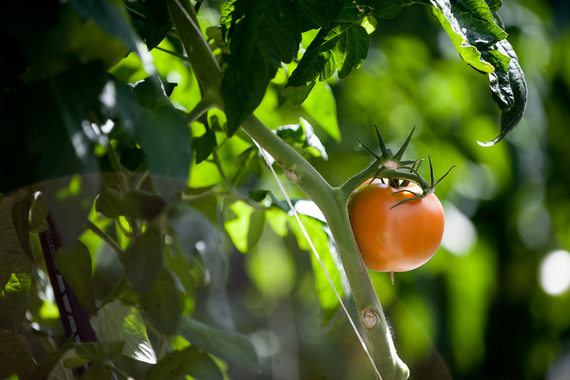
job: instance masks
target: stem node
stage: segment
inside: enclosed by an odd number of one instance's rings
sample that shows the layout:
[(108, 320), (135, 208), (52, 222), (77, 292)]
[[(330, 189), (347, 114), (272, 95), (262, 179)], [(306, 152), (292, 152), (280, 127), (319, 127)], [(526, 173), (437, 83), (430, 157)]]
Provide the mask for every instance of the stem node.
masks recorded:
[(361, 320), (364, 325), (369, 329), (373, 328), (378, 324), (379, 320), (378, 314), (371, 308), (367, 308), (361, 311)]

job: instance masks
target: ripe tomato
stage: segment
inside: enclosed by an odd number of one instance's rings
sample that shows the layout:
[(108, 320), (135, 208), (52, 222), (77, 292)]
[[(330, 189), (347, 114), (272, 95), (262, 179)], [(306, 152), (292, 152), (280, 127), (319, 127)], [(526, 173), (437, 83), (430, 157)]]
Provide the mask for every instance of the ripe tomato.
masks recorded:
[(444, 215), (441, 203), (433, 193), (423, 198), (402, 203), (392, 208), (397, 203), (405, 199), (414, 198), (413, 194), (409, 192), (396, 192), (405, 189), (421, 194), (421, 190), (417, 185), (413, 184), (396, 189), (377, 180), (370, 183), (366, 182), (353, 192), (349, 201), (348, 208), (350, 220), (355, 237), (365, 263), (369, 269), (386, 272), (400, 272), (412, 270), (422, 265), (430, 259), (437, 250), (441, 242), (444, 228)]

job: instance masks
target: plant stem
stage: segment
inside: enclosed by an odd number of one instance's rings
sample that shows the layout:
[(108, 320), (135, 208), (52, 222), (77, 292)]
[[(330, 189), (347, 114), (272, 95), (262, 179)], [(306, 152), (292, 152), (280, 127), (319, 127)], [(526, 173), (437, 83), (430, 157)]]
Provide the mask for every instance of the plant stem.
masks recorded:
[[(347, 199), (352, 187), (356, 187), (360, 182), (360, 178), (374, 172), (375, 168), (369, 167), (357, 175), (340, 188), (333, 188), (311, 164), (280, 138), (271, 131), (252, 114), (241, 126), (244, 131), (274, 158), (283, 169), (285, 174), (321, 209), (328, 223), (337, 246), (359, 312), (360, 326), (376, 366), (380, 371), (384, 380), (407, 379), (410, 371), (397, 355), (384, 314), (361, 257), (350, 225), (347, 208)], [(169, 10), (186, 50), (195, 73), (203, 87), (204, 100), (223, 110), (220, 90), (222, 73), (199, 29), (186, 9), (176, 0), (169, 0)]]
[(197, 78), (201, 88), (203, 97), (207, 101), (211, 99), (213, 104), (222, 104), (220, 89), (222, 78), (222, 71), (200, 30), (194, 10), (188, 1), (167, 0), (168, 9), (177, 31), (184, 46), (188, 59)]
[(91, 230), (104, 241), (115, 251), (121, 256), (125, 254), (124, 253), (122, 249), (115, 240), (110, 237), (103, 231), (97, 226), (95, 224), (88, 220), (86, 224), (89, 229)]
[[(283, 168), (288, 177), (296, 183), (307, 196), (313, 200), (323, 213), (336, 243), (339, 254), (353, 294), (369, 349), (377, 367), (385, 379), (406, 379), (409, 374), (409, 370), (403, 361), (397, 355), (383, 311), (360, 254), (350, 226), (347, 208), (345, 191), (340, 188), (332, 188), (324, 178), (301, 156), (281, 139), (269, 130), (256, 117), (250, 116), (241, 127), (268, 152), (272, 155)], [(375, 170), (369, 167), (362, 172), (360, 176), (365, 176), (367, 172)]]
[(185, 117), (188, 122), (191, 123), (195, 121), (201, 116), (209, 110), (214, 107), (213, 103), (204, 99), (201, 99), (191, 111)]
[(173, 51), (166, 49), (163, 48), (159, 46), (155, 46), (155, 49), (159, 50), (163, 52), (182, 59), (187, 61), (187, 57), (183, 55)]
[(366, 180), (375, 174), (378, 168), (378, 164), (379, 164), (378, 160), (374, 160), (368, 167), (364, 169), (360, 172), (352, 177), (343, 184), (339, 189), (342, 193), (344, 199), (347, 200), (352, 192)]

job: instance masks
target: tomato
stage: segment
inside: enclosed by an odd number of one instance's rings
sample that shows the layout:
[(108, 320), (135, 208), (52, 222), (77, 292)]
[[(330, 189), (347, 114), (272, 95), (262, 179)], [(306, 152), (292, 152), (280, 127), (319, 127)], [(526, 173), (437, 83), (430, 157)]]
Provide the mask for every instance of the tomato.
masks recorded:
[(353, 192), (349, 201), (348, 208), (350, 220), (355, 237), (365, 263), (368, 268), (375, 271), (390, 272), (400, 272), (412, 270), (426, 263), (436, 252), (441, 242), (444, 228), (444, 215), (442, 205), (436, 196), (432, 193), (423, 198), (405, 202), (393, 207), (400, 201), (416, 196), (408, 191), (397, 192), (403, 190), (409, 190), (421, 194), (421, 190), (416, 184), (411, 184), (405, 187), (394, 188), (375, 179), (371, 184), (365, 183)]

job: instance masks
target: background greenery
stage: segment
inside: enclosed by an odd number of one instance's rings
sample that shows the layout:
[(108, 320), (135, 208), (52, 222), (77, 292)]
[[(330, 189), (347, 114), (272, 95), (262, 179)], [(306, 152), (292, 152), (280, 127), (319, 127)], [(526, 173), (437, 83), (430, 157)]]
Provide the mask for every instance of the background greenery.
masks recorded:
[[(405, 7), (396, 19), (378, 21), (364, 65), (345, 78), (318, 82), (305, 104), (295, 108), (281, 93), (289, 67), (279, 69), (255, 114), (270, 128), (302, 122), (307, 138), (309, 122), (323, 145), (312, 143), (306, 155), (329, 182), (337, 186), (369, 163), (369, 156), (356, 142), (356, 137), (375, 147), (375, 123), (391, 147), (398, 147), (415, 124), (417, 130), (406, 157), (431, 157), (436, 173), (443, 174), (452, 164), (457, 166), (436, 192), (445, 205), (448, 229), (442, 247), (430, 262), (415, 271), (397, 274), (394, 286), (386, 273), (369, 273), (392, 326), (398, 352), (411, 369), (413, 379), (568, 379), (570, 375), (570, 290), (550, 295), (540, 272), (545, 258), (556, 250), (570, 250), (570, 155), (567, 145), (570, 98), (570, 6), (564, 1), (505, 0), (500, 12), (525, 74), (529, 90), (528, 108), (519, 126), (502, 143), (485, 149), (476, 143), (497, 136), (500, 112), (489, 94), (487, 77), (466, 66), (427, 6)], [(167, 314), (141, 313), (156, 328), (142, 334), (157, 352), (142, 358), (148, 363), (173, 351), (187, 354), (209, 373), (224, 373), (233, 378), (336, 378), (357, 379), (374, 378), (366, 358), (292, 218), (277, 206), (259, 212), (271, 199), (264, 192), (252, 193), (248, 190), (268, 190), (280, 199), (278, 188), (247, 137), (238, 133), (229, 140), (215, 124), (226, 122), (223, 113), (210, 110), (208, 128), (199, 122), (191, 124), (193, 156), (184, 204), (172, 202), (166, 211), (172, 237), (163, 252), (164, 272), (149, 275), (167, 279), (154, 291), (172, 296), (169, 311), (191, 317), (180, 324), (183, 333), (173, 338)], [(105, 85), (96, 76), (103, 70), (97, 64), (74, 75), (74, 64), (49, 57), (72, 56), (83, 65), (102, 57), (118, 83), (133, 83), (148, 78), (140, 59), (133, 53), (118, 63), (125, 51), (120, 41), (111, 39), (93, 23), (81, 24), (68, 5), (57, 30), (38, 11), (24, 19), (4, 20), (2, 32), (10, 39), (19, 41), (22, 24), (30, 36), (39, 30), (53, 30), (25, 40), (31, 45), (3, 54), (3, 87), (13, 87), (18, 58), (32, 64), (25, 75), (30, 82), (46, 76), (53, 79), (32, 86), (16, 97), (2, 93), (2, 166), (0, 179), (4, 193), (47, 178), (112, 170), (112, 157), (105, 141), (89, 141), (95, 153), (73, 167), (61, 159), (73, 146), (65, 143), (68, 130), (43, 128), (78, 118), (75, 99), (60, 95), (91, 87), (97, 97)], [(94, 325), (107, 326), (100, 315), (142, 317), (124, 304), (130, 301), (146, 310), (153, 297), (128, 259), (121, 261), (134, 289), (121, 293), (122, 269), (116, 254), (91, 231), (75, 231), (90, 252), (93, 265), (93, 297), (99, 310)], [(50, 297), (37, 240), (33, 236), (30, 251), (36, 264), (23, 333), (35, 358), (44, 359), (62, 341), (57, 309)], [(174, 110), (158, 107), (152, 80), (145, 80), (131, 92), (117, 83), (118, 100), (129, 113), (118, 117), (123, 133), (128, 134), (129, 120), (164, 120), (181, 125)], [(150, 51), (161, 80), (178, 84), (169, 97), (179, 109), (190, 111), (200, 99), (198, 85), (187, 64), (160, 49)], [(249, 337), (258, 355), (260, 368), (256, 372), (226, 352), (216, 352), (196, 336), (196, 320)], [(145, 215), (126, 215), (140, 207), (117, 211), (121, 202), (108, 193), (98, 205), (104, 216), (85, 206), (92, 222), (115, 237), (124, 251), (142, 255), (130, 231), (122, 232), (112, 219), (153, 219)], [(327, 232), (316, 218), (303, 217), (319, 251), (324, 253), (338, 287), (343, 285), (330, 255)], [(123, 166), (135, 172), (141, 162), (138, 149), (123, 136), (111, 136)], [(78, 177), (54, 187), (56, 201), (79, 194), (93, 200), (87, 177)], [(197, 14), (205, 33), (215, 39), (220, 2), (205, 3)], [(170, 177), (187, 170), (188, 161), (174, 156), (163, 173), (152, 167), (153, 158), (167, 153), (144, 148), (152, 173)], [(134, 376), (147, 372), (149, 367), (122, 357), (118, 367)], [(153, 185), (168, 201), (174, 186), (156, 175)], [(135, 137), (150, 147), (160, 136), (143, 127)], [(177, 128), (180, 138), (161, 142), (161, 146), (177, 151), (186, 136)], [(183, 351), (189, 342), (217, 356), (204, 359), (196, 352)], [(162, 50), (181, 51), (175, 39), (169, 38), (158, 45)], [(294, 185), (286, 184), (291, 198), (305, 197)], [(149, 244), (154, 244), (152, 228), (141, 229)], [(568, 272), (548, 273), (548, 279), (570, 277)], [(205, 147), (214, 139), (219, 147), (213, 155)], [(93, 183), (116, 185), (114, 176)], [(66, 33), (67, 28), (86, 28), (88, 32)], [(51, 120), (45, 118), (54, 108), (62, 111)], [(314, 35), (303, 35), (304, 48)], [(102, 110), (102, 121), (114, 111)], [(50, 165), (36, 165), (39, 156)], [(43, 143), (58, 149), (42, 150)], [(136, 27), (137, 12), (130, 13)], [(64, 77), (56, 74), (69, 68)], [(109, 53), (116, 46), (116, 57)]]

